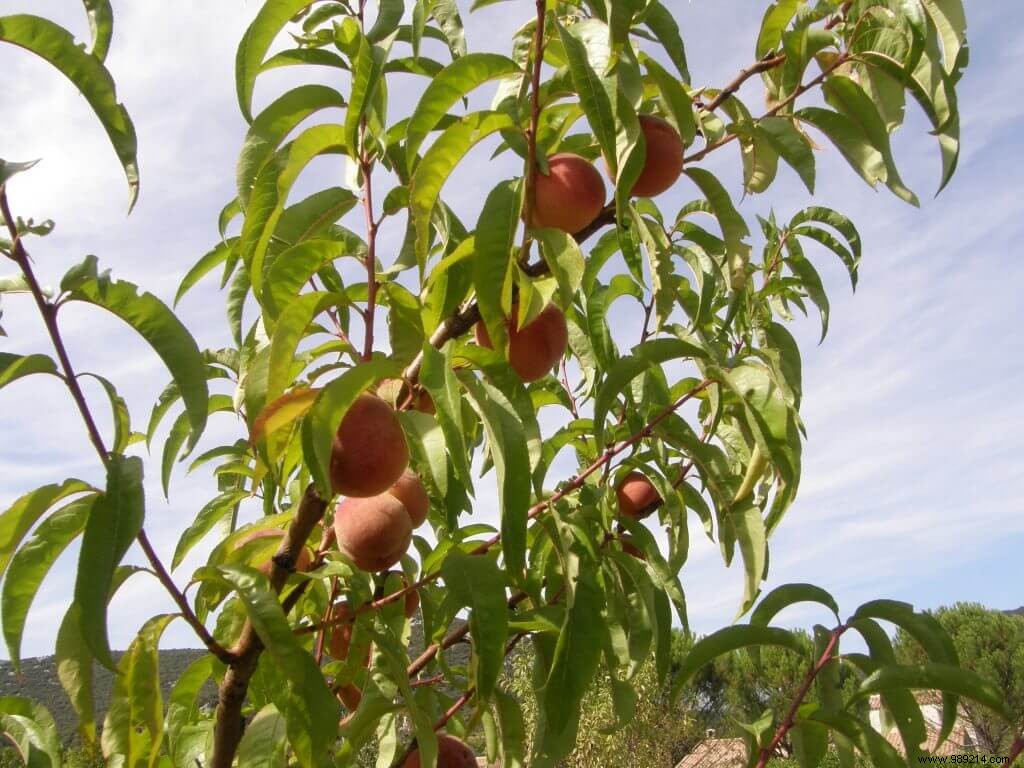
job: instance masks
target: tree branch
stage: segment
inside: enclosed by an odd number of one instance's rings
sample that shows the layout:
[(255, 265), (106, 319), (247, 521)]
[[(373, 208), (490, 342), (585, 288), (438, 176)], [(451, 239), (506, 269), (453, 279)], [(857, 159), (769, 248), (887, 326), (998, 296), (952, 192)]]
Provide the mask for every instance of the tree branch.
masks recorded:
[[(263, 645), (251, 622), (247, 619), (235, 649), (235, 658), (230, 664), (218, 691), (218, 703), (215, 716), (213, 753), (209, 764), (211, 768), (231, 768), (243, 730), (242, 707), (246, 697), (249, 682), (257, 666)], [(318, 496), (314, 485), (309, 484), (298, 509), (285, 534), (275, 556), (271, 560), (270, 582), (273, 590), (280, 593), (312, 531), (323, 518), (328, 504)], [(283, 611), (288, 612), (308, 582), (304, 582), (289, 594), (282, 606)]]
[(784, 63), (786, 59), (785, 53), (775, 56), (768, 56), (755, 64), (741, 71), (734, 80), (729, 83), (712, 101), (702, 107), (703, 111), (710, 113), (714, 111), (735, 94), (749, 78), (777, 67)]
[[(541, 110), (540, 99), (541, 76), (544, 52), (544, 36), (546, 16), (546, 0), (536, 0), (536, 27), (533, 44), (534, 54), (531, 83), (531, 109), (530, 124), (527, 135), (527, 155), (524, 179), (524, 209), (528, 223), (534, 207), (536, 195), (537, 159), (537, 135)], [(526, 265), (529, 259), (530, 241), (528, 224), (524, 229), (519, 261), (520, 265)]]
[(775, 753), (779, 745), (795, 724), (796, 719), (799, 709), (810, 690), (818, 674), (830, 663), (835, 659), (833, 653), (840, 638), (849, 628), (845, 625), (840, 625), (832, 631), (829, 641), (819, 658), (808, 671), (798, 692), (788, 711), (784, 720), (778, 727), (772, 740), (768, 746), (761, 749), (756, 768), (764, 768)]
[[(43, 320), (64, 374), (63, 378), (84, 422), (91, 442), (105, 467), (109, 466), (110, 456), (79, 382), (71, 362), (57, 322), (57, 308), (47, 300), (33, 271), (30, 258), (19, 236), (15, 220), (10, 209), (5, 186), (0, 186), (0, 212), (12, 239), (12, 258), (18, 265), (28, 285)], [(194, 613), (185, 596), (176, 585), (151, 544), (144, 529), (140, 529), (136, 538), (154, 573), (178, 607), (180, 613), (209, 651), (224, 663), (230, 662), (233, 656), (219, 644)]]

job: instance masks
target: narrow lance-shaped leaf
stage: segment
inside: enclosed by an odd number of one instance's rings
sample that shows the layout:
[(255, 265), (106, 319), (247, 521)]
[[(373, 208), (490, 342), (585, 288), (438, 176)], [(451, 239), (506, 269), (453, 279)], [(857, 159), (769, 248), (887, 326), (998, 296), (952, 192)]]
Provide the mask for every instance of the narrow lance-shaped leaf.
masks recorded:
[(408, 123), (406, 137), (406, 151), (410, 168), (414, 163), (419, 149), (427, 135), (434, 130), (450, 108), (476, 88), (490, 81), (520, 72), (518, 65), (507, 57), (491, 53), (473, 53), (457, 59), (434, 78), (424, 91)]
[(504, 667), (505, 657), (504, 648), (507, 637), (508, 611), (505, 579), (494, 560), (486, 556), (472, 556), (464, 554), (461, 550), (454, 549), (446, 558), (442, 567), (446, 587), (450, 590), (458, 603), (470, 609), (469, 621), (474, 653), (475, 678), (478, 694), (483, 702), (489, 699)]
[(59, 376), (55, 362), (49, 357), (41, 354), (34, 354), (22, 356), (10, 353), (0, 353), (0, 388), (14, 381), (33, 374), (42, 373)]
[(489, 384), (467, 375), (461, 378), (470, 403), (479, 416), (487, 432), (491, 455), (495, 466), (499, 488), (499, 504), (501, 516), (502, 550), (509, 573), (516, 579), (522, 574), (526, 562), (527, 516), (530, 498), (530, 487), (526, 479), (530, 474), (530, 461), (523, 426), (512, 405), (501, 391)]
[(163, 709), (159, 668), (159, 641), (168, 624), (176, 618), (176, 614), (157, 615), (146, 622), (118, 664), (118, 673), (115, 678), (109, 708), (105, 717), (101, 740), (104, 755), (109, 759), (120, 757), (126, 766), (147, 766), (154, 768), (158, 762), (163, 734)]
[(174, 313), (152, 293), (140, 293), (135, 285), (122, 281), (111, 282), (95, 275), (95, 261), (88, 264), (93, 275), (83, 280), (66, 278), (62, 287), (70, 291), (69, 299), (93, 304), (109, 311), (127, 323), (146, 340), (167, 366), (179, 388), (188, 414), (192, 430), (190, 447), (194, 446), (204, 431), (208, 413), (208, 392), (205, 362), (191, 334)]
[(109, 0), (83, 0), (93, 38), (91, 54), (102, 62), (106, 59), (113, 33), (113, 12)]
[(243, 115), (248, 122), (252, 122), (251, 105), (255, 81), (260, 72), (265, 57), (275, 39), (292, 17), (311, 4), (314, 0), (267, 0), (262, 6), (241, 40), (236, 56), (236, 85), (239, 104)]
[(28, 612), (43, 581), (57, 559), (66, 548), (82, 531), (96, 497), (90, 496), (72, 502), (49, 516), (41, 523), (32, 536), (13, 556), (0, 595), (0, 613), (3, 619), (3, 632), (12, 663), (16, 670), (20, 663), (20, 646)]
[[(303, 646), (293, 632), (276, 596), (267, 587), (267, 580), (262, 574), (251, 568), (239, 566), (200, 569), (196, 578), (221, 581), (237, 593), (255, 630), (270, 656), (289, 682), (288, 702), (290, 715), (295, 721), (295, 731), (292, 735), (292, 746), (300, 763), (304, 768), (324, 765), (323, 758), (336, 742), (338, 723), (338, 705), (313, 657)], [(297, 742), (295, 733), (302, 733), (305, 737)]]
[(106, 491), (94, 501), (85, 529), (80, 555), (74, 594), (75, 603), (81, 608), (80, 627), (83, 638), (97, 660), (113, 670), (114, 663), (110, 653), (107, 629), (107, 604), (116, 569), (142, 527), (144, 518), (143, 467), (141, 458), (112, 455), (109, 460)]
[(446, 129), (430, 147), (417, 167), (410, 184), (410, 209), (415, 223), (417, 260), (422, 270), (426, 262), (431, 217), (442, 187), (452, 172), (470, 149), (485, 138), (499, 131), (513, 128), (515, 124), (510, 115), (494, 112), (475, 112), (463, 118)]
[(60, 484), (52, 484), (39, 488), (20, 497), (6, 510), (0, 516), (0, 576), (5, 572), (9, 562), (23, 539), (41, 517), (60, 501), (73, 495), (96, 491), (91, 485), (76, 479), (69, 479)]
[(103, 126), (125, 171), (129, 188), (129, 208), (133, 208), (138, 195), (139, 181), (137, 158), (137, 140), (134, 126), (126, 109), (118, 103), (114, 81), (101, 59), (79, 47), (70, 32), (42, 17), (25, 14), (0, 17), (0, 42), (8, 42), (31, 51), (54, 66), (74, 84), (88, 102)]
[(478, 307), (495, 350), (504, 350), (507, 344), (508, 332), (502, 298), (506, 291), (512, 260), (511, 251), (514, 237), (518, 227), (521, 202), (518, 184), (512, 181), (500, 182), (491, 192), (486, 199), (477, 224), (476, 246), (473, 258), (473, 280), (476, 291)]

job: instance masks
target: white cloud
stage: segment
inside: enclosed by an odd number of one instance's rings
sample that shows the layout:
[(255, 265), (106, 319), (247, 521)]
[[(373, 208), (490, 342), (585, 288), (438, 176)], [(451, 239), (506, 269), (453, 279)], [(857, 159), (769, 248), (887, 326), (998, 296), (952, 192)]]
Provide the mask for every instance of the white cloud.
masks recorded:
[[(974, 60), (963, 85), (965, 153), (959, 176), (937, 202), (929, 199), (938, 168), (938, 153), (915, 115), (896, 149), (925, 206), (920, 213), (863, 186), (829, 148), (820, 157), (819, 190), (813, 201), (848, 212), (861, 228), (866, 248), (860, 290), (851, 298), (843, 270), (830, 255), (815, 256), (832, 291), (833, 311), (831, 336), (817, 348), (817, 318), (797, 322), (805, 363), (806, 420), (809, 435), (801, 496), (774, 540), (770, 586), (787, 581), (814, 581), (834, 590), (847, 610), (867, 597), (898, 596), (931, 605), (964, 595), (990, 602), (1013, 600), (1008, 589), (980, 568), (950, 568), (952, 554), (974, 563), (1024, 535), (1016, 432), (1024, 416), (1016, 385), (1024, 371), (1014, 333), (1024, 322), (1024, 308), (1016, 295), (1024, 270), (1015, 253), (1024, 231), (1014, 196), (1022, 153), (1015, 129), (1022, 117), (1018, 72), (1024, 38), (1002, 10), (972, 23)], [(169, 300), (179, 277), (216, 238), (216, 211), (234, 195), (234, 163), (245, 128), (237, 110), (233, 82), (234, 46), (258, 2), (178, 2), (172, 11), (124, 0), (116, 3), (117, 31), (109, 62), (139, 130), (143, 190), (138, 209), (126, 220), (124, 182), (113, 152), (82, 99), (47, 66), (9, 45), (0, 47), (5, 89), (0, 145), (7, 159), (45, 158), (40, 166), (11, 185), (15, 206), (25, 215), (56, 218), (58, 227), (51, 239), (30, 243), (40, 272), (51, 283), (87, 253), (98, 253), (104, 266)], [(99, 473), (71, 403), (54, 382), (19, 384), (3, 391), (0, 413), (0, 505), (41, 484), (79, 475), (98, 482)], [(89, 309), (66, 313), (65, 328), (76, 366), (109, 373), (128, 400), (139, 429), (168, 375), (142, 344), (116, 321)], [(720, 86), (751, 59), (757, 21), (737, 14), (743, 3), (677, 3), (696, 81)], [(704, 632), (731, 620), (742, 593), (742, 568), (723, 569), (718, 551), (695, 526), (684, 581), (694, 627)], [(193, 483), (177, 473), (170, 504), (163, 503), (156, 456), (148, 465), (149, 528), (158, 550), (169, 559), (178, 535), (213, 490), (201, 472)], [(29, 654), (48, 653), (73, 581), (74, 553), (68, 552), (45, 585), (30, 616), (24, 649)], [(156, 581), (144, 575), (131, 580), (111, 606), (113, 641), (124, 647), (141, 621), (138, 609), (172, 610)], [(510, 157), (479, 172), (486, 156), (482, 150), (446, 187), (460, 214), (470, 226), (492, 182), (515, 171)], [(206, 346), (224, 343), (223, 299), (210, 282), (196, 289), (177, 311)], [(498, 4), (470, 17), (470, 46), (508, 51), (506, 35), (528, 15), (520, 4)], [(5, 300), (3, 351), (49, 350), (40, 325), (27, 303)], [(785, 218), (811, 201), (790, 172), (784, 172), (770, 198), (743, 201), (748, 215), (774, 205)], [(81, 6), (61, 0), (32, 0), (32, 12), (57, 18), (85, 35)], [(339, 163), (326, 161), (311, 169), (301, 188), (341, 182)], [(708, 160), (736, 192), (738, 160), (727, 149)], [(478, 481), (479, 518), (494, 521), (493, 475)], [(257, 88), (257, 104), (266, 104), (295, 73), (278, 73)], [(615, 315), (616, 333), (636, 335), (636, 317)], [(178, 622), (168, 634), (168, 645), (190, 643), (186, 627)], [(176, 575), (181, 582), (207, 551), (201, 546)], [(0, 0), (0, 14), (24, 10), (25, 0)], [(413, 80), (394, 89), (396, 115), (412, 108), (399, 102)], [(106, 403), (94, 391), (96, 410), (107, 427)], [(786, 619), (798, 624), (817, 614), (793, 611)], [(744, 92), (757, 107), (756, 82)], [(217, 435), (235, 427), (218, 421)], [(682, 183), (678, 195), (697, 195)]]

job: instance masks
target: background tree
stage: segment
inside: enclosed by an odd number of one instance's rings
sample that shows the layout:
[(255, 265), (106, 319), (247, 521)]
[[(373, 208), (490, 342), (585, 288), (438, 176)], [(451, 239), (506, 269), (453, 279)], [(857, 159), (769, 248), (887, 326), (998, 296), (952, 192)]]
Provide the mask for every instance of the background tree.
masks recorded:
[[(964, 668), (973, 671), (996, 686), (1016, 722), (1024, 721), (1024, 616), (1012, 615), (974, 603), (958, 603), (935, 611), (934, 616), (950, 636)], [(1016, 734), (1009, 723), (973, 702), (965, 700), (961, 706), (977, 738), (980, 751), (998, 755), (1007, 753)], [(905, 632), (899, 632), (895, 645), (898, 658), (903, 663), (921, 663), (927, 653)]]
[[(117, 765), (346, 765), (373, 742), (379, 766), (463, 768), (475, 759), (464, 739), (480, 727), (505, 767), (552, 765), (572, 752), (579, 733), (579, 701), (598, 674), (610, 681), (619, 724), (649, 658), (659, 686), (669, 677), (673, 620), (687, 623), (682, 580), (690, 515), (720, 544), (724, 562), (743, 561), (747, 621), (697, 642), (681, 662), (668, 696), (681, 696), (697, 672), (719, 655), (751, 646), (781, 646), (800, 656), (808, 669), (783, 717), (751, 725), (752, 762), (762, 767), (789, 737), (805, 765), (821, 761), (831, 733), (846, 761), (857, 749), (884, 766), (900, 758), (856, 713), (856, 702), (880, 690), (911, 745), (922, 719), (908, 691), (923, 686), (974, 698), (1007, 715), (992, 685), (963, 670), (937, 622), (903, 604), (872, 601), (843, 621), (829, 593), (807, 584), (786, 585), (761, 598), (770, 538), (798, 493), (802, 448), (800, 352), (785, 323), (813, 304), (826, 332), (830, 304), (814, 263), (823, 254), (838, 256), (855, 284), (863, 246), (852, 222), (827, 207), (769, 214), (751, 226), (704, 158), (733, 149), (746, 194), (764, 194), (784, 163), (813, 191), (816, 147), (832, 143), (866, 182), (917, 203), (897, 172), (890, 141), (910, 95), (924, 110), (940, 147), (943, 187), (954, 172), (960, 146), (956, 86), (966, 62), (966, 22), (960, 0), (782, 0), (767, 6), (752, 57), (725, 86), (692, 84), (681, 33), (669, 6), (658, 0), (535, 2), (530, 20), (511, 35), (511, 55), (469, 52), (459, 6), (450, 0), (265, 1), (238, 46), (236, 91), (249, 128), (237, 166), (238, 195), (216, 217), (221, 240), (183, 277), (175, 302), (215, 269), (221, 272), (232, 346), (204, 351), (166, 303), (84, 260), (45, 292), (27, 248), (51, 228), (17, 216), (7, 190), (33, 163), (0, 162), (0, 210), (9, 235), (0, 248), (16, 269), (2, 291), (31, 296), (56, 353), (0, 356), (0, 387), (42, 374), (65, 382), (105, 473), (102, 483), (71, 479), (27, 493), (0, 516), (3, 631), (15, 664), (28, 607), (57, 555), (81, 536), (74, 600), (56, 637), (61, 680), (80, 716), (82, 738)], [(128, 323), (151, 345), (173, 377), (140, 433), (112, 381), (97, 378), (113, 412), (112, 429), (102, 430), (61, 334), (61, 310), (71, 302), (103, 308)], [(84, 47), (51, 21), (28, 14), (0, 17), (0, 39), (45, 58), (80, 89), (109, 135), (135, 200), (139, 182), (135, 131), (104, 62), (114, 29), (108, 0), (86, 1), (93, 37)], [(147, 536), (141, 441), (160, 446), (159, 474), (166, 494), (175, 463), (216, 467), (215, 494), (184, 529), (168, 567)], [(113, 700), (99, 736), (91, 694), (92, 661), (114, 668), (106, 627), (108, 598), (135, 573), (157, 578), (179, 611), (149, 618), (119, 663)], [(164, 707), (157, 685), (158, 646), (167, 624), (181, 618), (209, 652), (183, 674)], [(530, 636), (538, 719), (528, 756), (521, 707), (499, 685), (505, 657)], [(26, 756), (38, 752), (59, 760), (45, 715), (23, 701), (4, 701), (3, 730)], [(802, 600), (824, 604), (836, 625), (815, 628), (813, 649), (771, 622), (782, 609)], [(294, 201), (292, 187), (313, 160), (332, 155), (345, 159), (344, 182)], [(441, 195), (452, 172), (473, 160), (481, 209), (457, 212)], [(929, 649), (927, 665), (898, 665), (879, 620), (902, 626)], [(256, 108), (259, 75), (289, 66), (310, 79)], [(184, 591), (171, 572), (208, 536), (217, 542)], [(411, 111), (389, 100), (389, 82), (410, 75), (424, 83)], [(492, 491), (499, 501), (499, 529), (468, 522), (477, 497)], [(236, 438), (218, 446), (203, 442), (207, 421), (219, 413), (235, 418)], [(641, 321), (637, 339), (609, 326), (609, 307), (621, 299)], [(759, 116), (739, 99), (738, 88), (759, 76), (768, 105)], [(476, 154), (488, 147), (522, 169), (503, 179)], [(220, 692), (212, 719), (196, 705), (197, 692), (212, 678)], [(853, 629), (866, 639), (869, 654), (839, 653), (840, 638)], [(442, 651), (467, 641), (473, 651), (468, 665), (447, 664)], [(411, 615), (421, 615), (427, 647), (411, 650)], [(838, 686), (843, 666), (863, 678), (850, 698)], [(143, 568), (122, 563), (134, 542), (146, 559)], [(555, 459), (566, 448), (578, 466), (565, 474)], [(667, 194), (683, 176), (694, 201)], [(488, 107), (476, 90), (497, 86)]]

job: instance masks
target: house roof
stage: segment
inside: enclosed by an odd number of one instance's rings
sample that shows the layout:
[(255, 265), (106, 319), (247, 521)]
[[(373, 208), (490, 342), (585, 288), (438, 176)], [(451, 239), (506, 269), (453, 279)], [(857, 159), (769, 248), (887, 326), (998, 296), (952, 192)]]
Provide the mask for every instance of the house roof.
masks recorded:
[(679, 763), (675, 768), (742, 768), (746, 765), (747, 751), (745, 741), (740, 737), (730, 739), (708, 739), (697, 745), (694, 750)]

